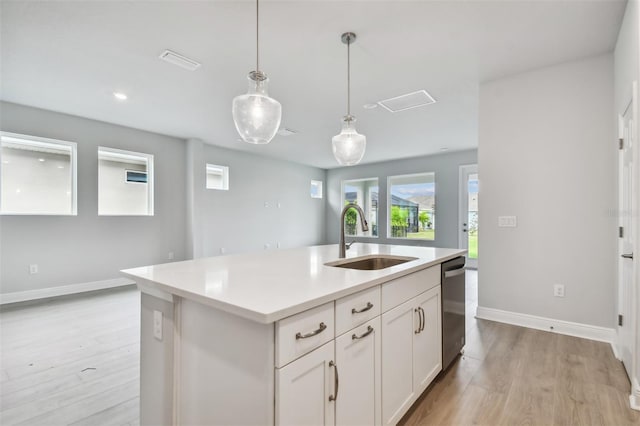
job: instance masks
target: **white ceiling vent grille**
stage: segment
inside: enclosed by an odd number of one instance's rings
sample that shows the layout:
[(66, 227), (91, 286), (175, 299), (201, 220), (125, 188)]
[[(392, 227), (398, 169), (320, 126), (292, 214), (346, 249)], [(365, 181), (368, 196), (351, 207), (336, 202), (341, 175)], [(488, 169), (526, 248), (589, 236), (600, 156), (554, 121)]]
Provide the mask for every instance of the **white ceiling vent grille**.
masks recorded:
[(200, 67), (201, 64), (191, 59), (179, 54), (169, 50), (165, 50), (159, 57), (160, 59), (188, 70), (193, 71)]
[(377, 103), (392, 113), (428, 105), (435, 103), (437, 101), (425, 90), (421, 90), (410, 93), (377, 102)]

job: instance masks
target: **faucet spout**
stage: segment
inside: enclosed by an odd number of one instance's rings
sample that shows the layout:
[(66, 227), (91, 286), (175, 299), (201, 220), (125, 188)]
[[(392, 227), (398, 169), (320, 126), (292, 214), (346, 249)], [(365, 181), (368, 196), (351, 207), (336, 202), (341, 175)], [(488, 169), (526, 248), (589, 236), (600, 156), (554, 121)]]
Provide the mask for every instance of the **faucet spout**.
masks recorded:
[(359, 216), (361, 225), (363, 232), (369, 231), (368, 224), (365, 218), (365, 215), (361, 207), (354, 203), (348, 203), (343, 209), (341, 213), (341, 226), (340, 230), (339, 253), (339, 258), (345, 258), (346, 254), (345, 233), (345, 217), (346, 213), (349, 209), (354, 208), (357, 212)]

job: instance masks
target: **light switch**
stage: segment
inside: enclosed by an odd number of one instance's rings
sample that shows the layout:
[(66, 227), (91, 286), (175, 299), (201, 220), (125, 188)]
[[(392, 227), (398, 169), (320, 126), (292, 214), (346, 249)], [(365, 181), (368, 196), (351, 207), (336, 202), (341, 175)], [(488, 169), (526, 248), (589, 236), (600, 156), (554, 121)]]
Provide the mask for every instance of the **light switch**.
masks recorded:
[(517, 227), (517, 220), (516, 216), (499, 216), (498, 219), (498, 226), (501, 227)]

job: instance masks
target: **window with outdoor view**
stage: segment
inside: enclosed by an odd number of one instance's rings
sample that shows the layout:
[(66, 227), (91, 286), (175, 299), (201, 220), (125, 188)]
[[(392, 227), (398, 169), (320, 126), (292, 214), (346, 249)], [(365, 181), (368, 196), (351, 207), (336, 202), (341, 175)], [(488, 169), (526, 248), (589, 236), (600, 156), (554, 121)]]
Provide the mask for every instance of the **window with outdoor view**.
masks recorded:
[(390, 238), (401, 238), (431, 240), (435, 240), (435, 173), (430, 173), (417, 174), (389, 177), (388, 183), (389, 193), (389, 215), (388, 234)]
[(349, 209), (345, 216), (345, 235), (374, 237), (378, 237), (378, 202), (379, 186), (377, 178), (362, 179), (343, 181), (342, 186), (342, 206), (346, 205), (350, 203), (354, 203), (361, 207), (365, 214), (365, 218), (369, 225), (369, 231), (365, 232), (362, 231), (357, 211), (354, 209)]

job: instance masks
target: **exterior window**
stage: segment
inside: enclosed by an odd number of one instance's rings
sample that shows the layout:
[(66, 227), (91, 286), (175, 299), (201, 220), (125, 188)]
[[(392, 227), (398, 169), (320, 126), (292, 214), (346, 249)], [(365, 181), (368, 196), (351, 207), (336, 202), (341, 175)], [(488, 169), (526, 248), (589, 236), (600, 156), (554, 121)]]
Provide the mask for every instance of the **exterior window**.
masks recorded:
[(310, 191), (310, 196), (313, 198), (323, 199), (323, 182), (321, 181), (311, 180)]
[(389, 177), (388, 185), (389, 191), (389, 238), (401, 238), (435, 240), (435, 173), (429, 173), (418, 174)]
[(353, 203), (357, 204), (364, 210), (369, 226), (369, 231), (363, 233), (359, 221), (356, 210), (350, 209), (345, 216), (345, 235), (358, 236), (378, 237), (378, 199), (379, 187), (377, 178), (362, 179), (343, 181), (342, 186), (342, 205)]
[(98, 215), (147, 215), (152, 216), (154, 212), (153, 199), (153, 155), (103, 147), (99, 147), (98, 152)]
[(76, 144), (71, 142), (0, 132), (1, 157), (0, 170), (1, 179), (0, 194), (0, 213), (12, 215), (77, 215), (76, 200), (77, 175), (76, 168)]
[(227, 166), (222, 166), (210, 164), (206, 164), (206, 189), (229, 190), (229, 170)]

